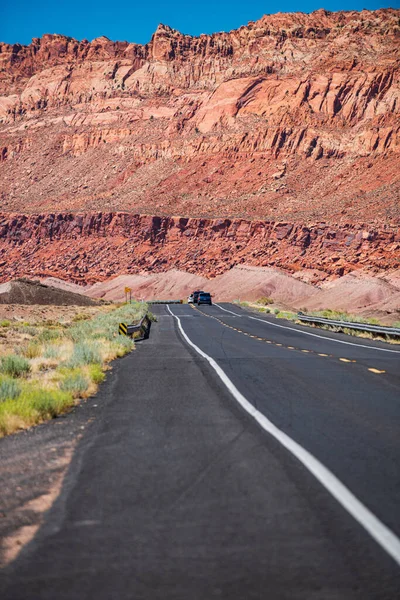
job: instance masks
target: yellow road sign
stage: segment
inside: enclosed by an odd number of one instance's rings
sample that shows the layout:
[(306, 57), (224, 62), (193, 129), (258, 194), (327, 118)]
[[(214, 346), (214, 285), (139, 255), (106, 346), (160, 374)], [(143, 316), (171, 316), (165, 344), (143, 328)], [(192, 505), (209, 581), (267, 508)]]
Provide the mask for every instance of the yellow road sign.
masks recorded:
[(125, 294), (130, 293), (132, 290), (130, 287), (125, 287)]

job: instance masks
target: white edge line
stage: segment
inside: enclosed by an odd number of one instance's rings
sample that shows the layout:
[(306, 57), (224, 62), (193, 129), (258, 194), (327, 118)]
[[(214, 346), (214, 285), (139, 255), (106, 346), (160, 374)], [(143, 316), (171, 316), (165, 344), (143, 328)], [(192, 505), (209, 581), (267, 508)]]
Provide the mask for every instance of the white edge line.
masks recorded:
[(361, 348), (365, 348), (370, 350), (374, 350), (398, 354), (400, 354), (400, 351), (382, 348), (349, 342), (344, 340), (339, 340), (320, 335), (305, 331), (292, 327), (285, 326), (273, 323), (272, 322), (245, 314), (241, 315), (224, 308), (218, 304), (214, 302), (214, 306), (216, 306), (222, 310), (236, 316), (244, 316), (251, 319), (259, 321), (265, 324), (280, 328), (286, 329), (292, 331), (305, 335), (307, 335), (329, 341), (353, 346)]
[(369, 510), (334, 474), (309, 452), (278, 428), (252, 405), (241, 393), (214, 359), (208, 355), (192, 342), (183, 329), (180, 319), (171, 310), (167, 304), (168, 311), (177, 321), (182, 336), (191, 347), (210, 364), (237, 402), (270, 434), (297, 458), (315, 477), (325, 488), (394, 560), (400, 566), (400, 539)]

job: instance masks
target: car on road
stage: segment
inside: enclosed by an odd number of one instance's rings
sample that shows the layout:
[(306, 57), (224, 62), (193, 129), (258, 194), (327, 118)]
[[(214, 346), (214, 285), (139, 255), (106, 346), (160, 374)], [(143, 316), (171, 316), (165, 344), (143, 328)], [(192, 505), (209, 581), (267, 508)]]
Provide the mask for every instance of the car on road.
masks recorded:
[(189, 295), (187, 299), (188, 304), (193, 304), (194, 302), (194, 295), (193, 293)]
[(188, 299), (188, 303), (189, 303), (189, 299), (192, 295), (193, 299), (192, 302), (195, 303), (197, 303), (199, 294), (204, 293), (202, 290), (196, 290), (190, 295)]
[(210, 293), (202, 292), (200, 292), (197, 299), (197, 305), (204, 304), (212, 305), (212, 298)]

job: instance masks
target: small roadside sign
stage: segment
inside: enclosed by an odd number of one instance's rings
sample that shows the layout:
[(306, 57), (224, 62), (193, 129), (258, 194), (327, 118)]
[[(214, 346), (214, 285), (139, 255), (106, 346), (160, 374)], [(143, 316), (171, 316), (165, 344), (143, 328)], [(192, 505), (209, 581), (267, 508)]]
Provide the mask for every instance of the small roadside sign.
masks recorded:
[(130, 287), (126, 287), (124, 288), (125, 296), (125, 302), (128, 303), (128, 297), (129, 299), (130, 304), (132, 300), (132, 288)]
[(123, 335), (127, 335), (128, 333), (128, 329), (127, 324), (122, 322), (123, 323), (119, 323), (119, 334)]

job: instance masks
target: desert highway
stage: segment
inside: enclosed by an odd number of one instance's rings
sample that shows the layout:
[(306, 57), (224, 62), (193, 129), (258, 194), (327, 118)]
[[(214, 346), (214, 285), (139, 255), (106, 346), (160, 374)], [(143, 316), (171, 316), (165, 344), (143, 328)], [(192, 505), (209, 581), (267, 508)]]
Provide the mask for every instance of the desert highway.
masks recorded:
[(133, 353), (117, 361), (96, 399), (95, 418), (77, 446), (60, 495), (35, 538), (2, 574), (1, 598), (16, 600), (123, 600), (302, 599), (306, 600), (393, 599), (400, 596), (400, 347), (299, 326), (267, 316), (250, 313), (230, 303), (196, 308), (185, 305), (154, 306), (158, 321), (152, 327), (150, 339), (141, 343)]

